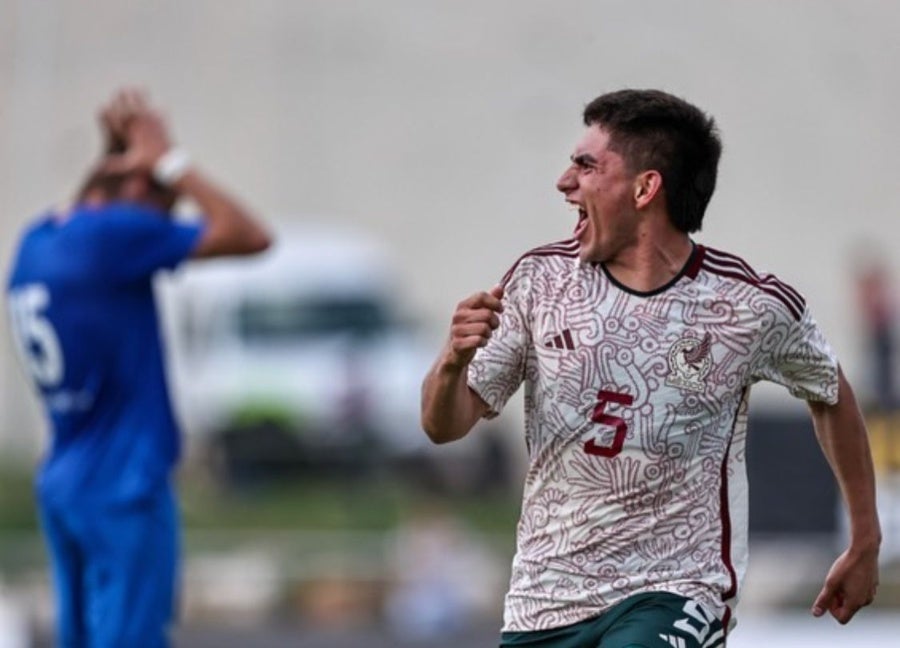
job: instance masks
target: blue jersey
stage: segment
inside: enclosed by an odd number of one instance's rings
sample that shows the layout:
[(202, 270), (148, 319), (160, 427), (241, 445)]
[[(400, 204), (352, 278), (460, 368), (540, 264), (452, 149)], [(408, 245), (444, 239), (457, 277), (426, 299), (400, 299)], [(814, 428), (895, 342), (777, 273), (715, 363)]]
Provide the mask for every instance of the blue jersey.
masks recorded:
[(37, 477), (39, 496), (58, 503), (77, 502), (122, 503), (142, 499), (166, 483), (179, 454), (179, 436), (166, 386), (162, 344), (151, 278), (158, 270), (174, 268), (189, 255), (198, 242), (202, 226), (173, 222), (165, 213), (131, 203), (118, 202), (98, 207), (79, 207), (66, 219), (44, 216), (24, 232), (8, 283), (14, 338), (23, 361), (40, 394), (52, 429), (51, 445)]

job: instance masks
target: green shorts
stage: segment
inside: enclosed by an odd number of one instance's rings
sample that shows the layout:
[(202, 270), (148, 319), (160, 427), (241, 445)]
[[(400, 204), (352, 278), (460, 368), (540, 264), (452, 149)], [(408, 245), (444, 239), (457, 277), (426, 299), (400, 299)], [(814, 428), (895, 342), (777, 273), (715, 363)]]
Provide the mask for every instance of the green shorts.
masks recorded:
[(666, 592), (649, 592), (635, 595), (626, 599), (599, 616), (576, 624), (544, 631), (502, 633), (500, 647), (526, 646), (532, 648), (724, 648), (725, 634), (722, 623), (691, 599)]

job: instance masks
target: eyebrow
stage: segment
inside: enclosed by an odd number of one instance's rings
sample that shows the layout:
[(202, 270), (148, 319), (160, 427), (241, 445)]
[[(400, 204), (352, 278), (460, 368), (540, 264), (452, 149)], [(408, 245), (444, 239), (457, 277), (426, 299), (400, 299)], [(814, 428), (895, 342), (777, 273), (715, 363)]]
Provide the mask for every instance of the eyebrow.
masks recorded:
[(583, 167), (596, 167), (598, 163), (597, 159), (591, 155), (587, 153), (583, 153), (581, 154), (569, 156), (571, 161), (578, 166)]

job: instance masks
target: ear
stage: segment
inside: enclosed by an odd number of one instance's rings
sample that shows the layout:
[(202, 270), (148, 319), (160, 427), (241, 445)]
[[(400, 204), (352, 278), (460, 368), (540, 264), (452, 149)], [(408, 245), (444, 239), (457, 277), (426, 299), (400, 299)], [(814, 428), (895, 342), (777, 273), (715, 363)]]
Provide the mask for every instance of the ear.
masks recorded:
[(662, 193), (663, 180), (661, 174), (655, 170), (649, 170), (641, 172), (637, 175), (634, 181), (634, 189), (633, 196), (635, 203), (635, 207), (640, 210), (647, 207), (656, 197)]

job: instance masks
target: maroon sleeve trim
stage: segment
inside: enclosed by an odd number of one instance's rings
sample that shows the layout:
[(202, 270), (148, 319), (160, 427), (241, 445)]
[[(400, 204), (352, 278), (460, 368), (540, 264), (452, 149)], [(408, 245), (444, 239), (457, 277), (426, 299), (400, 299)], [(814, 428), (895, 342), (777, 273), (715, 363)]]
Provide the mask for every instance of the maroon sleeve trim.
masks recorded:
[(703, 268), (713, 273), (740, 281), (756, 287), (764, 292), (777, 299), (785, 305), (795, 319), (800, 320), (806, 306), (805, 301), (799, 292), (773, 275), (769, 274), (760, 276), (744, 261), (738, 257), (708, 247), (703, 264)]
[(553, 243), (533, 249), (519, 257), (516, 261), (503, 276), (499, 284), (505, 289), (519, 265), (526, 259), (530, 257), (564, 256), (573, 258), (578, 256), (579, 243), (575, 238)]

